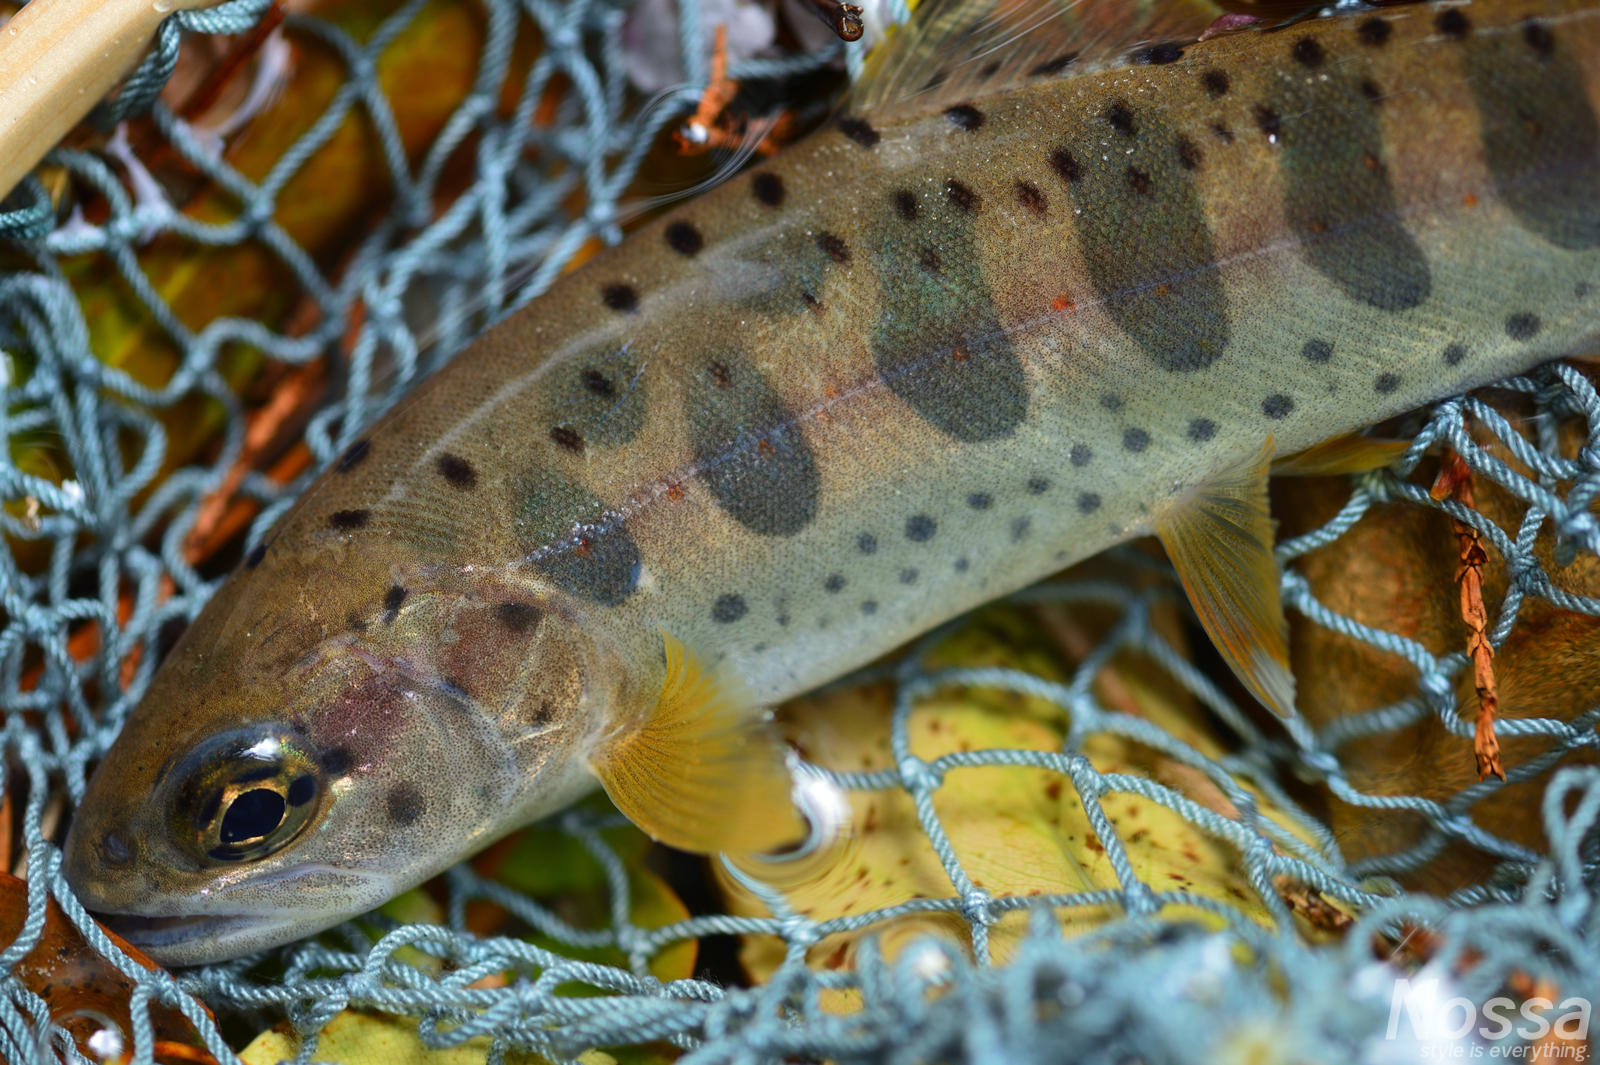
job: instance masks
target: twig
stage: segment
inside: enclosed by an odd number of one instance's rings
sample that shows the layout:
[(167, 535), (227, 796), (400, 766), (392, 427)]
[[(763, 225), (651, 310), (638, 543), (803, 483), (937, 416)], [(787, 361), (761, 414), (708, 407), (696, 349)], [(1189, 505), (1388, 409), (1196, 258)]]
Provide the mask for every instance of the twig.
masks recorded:
[(239, 487), (287, 422), (317, 400), (323, 365), (319, 362), (290, 371), (278, 383), (267, 403), (249, 416), (244, 445), (239, 458), (221, 485), (203, 501), (186, 541), (184, 550), (186, 559), (192, 564), (198, 564), (215, 553), (240, 525), (241, 521), (226, 522)]
[[(1505, 777), (1494, 727), (1498, 702), (1497, 685), (1492, 662), (1494, 651), (1487, 634), (1488, 614), (1482, 595), (1482, 570), (1488, 559), (1477, 529), (1458, 519), (1452, 519), (1459, 552), (1459, 566), (1456, 577), (1461, 587), (1461, 615), (1469, 627), (1468, 652), (1473, 663), (1474, 679), (1480, 709), (1475, 728), (1474, 749), (1480, 781), (1492, 775), (1504, 781)], [(1453, 498), (1464, 507), (1473, 508), (1472, 472), (1457, 452), (1446, 450), (1431, 495), (1436, 499)]]

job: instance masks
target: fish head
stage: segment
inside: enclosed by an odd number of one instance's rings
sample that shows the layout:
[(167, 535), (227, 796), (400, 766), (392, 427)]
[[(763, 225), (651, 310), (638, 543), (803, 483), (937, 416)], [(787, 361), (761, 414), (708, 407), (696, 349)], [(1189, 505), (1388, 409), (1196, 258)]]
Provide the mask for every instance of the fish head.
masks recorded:
[(371, 909), (538, 815), (560, 807), (595, 786), (584, 756), (616, 695), (598, 643), (561, 590), (460, 567), (417, 568), (375, 550), (345, 557), (336, 576), (320, 566), (282, 566), (271, 583), (232, 578), (183, 635), (91, 780), (66, 842), (64, 872), (86, 906), (159, 963), (184, 966), (226, 959), (299, 938)]

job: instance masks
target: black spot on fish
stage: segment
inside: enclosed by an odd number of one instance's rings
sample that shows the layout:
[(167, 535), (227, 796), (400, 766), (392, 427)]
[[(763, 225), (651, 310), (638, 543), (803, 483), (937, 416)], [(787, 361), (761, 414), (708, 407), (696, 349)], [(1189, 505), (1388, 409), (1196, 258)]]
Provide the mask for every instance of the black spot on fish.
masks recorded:
[(1447, 365), (1455, 366), (1462, 362), (1468, 355), (1467, 349), (1459, 343), (1451, 343), (1443, 350), (1443, 358)]
[(953, 567), (957, 573), (966, 573), (970, 565), (968, 558), (962, 557), (955, 560)]
[[(1497, 194), (1524, 228), (1556, 246), (1572, 251), (1600, 247), (1600, 123), (1591, 104), (1583, 66), (1558, 48), (1542, 25), (1529, 22), (1524, 25), (1523, 42), (1499, 33), (1475, 37), (1465, 50), (1467, 79), (1477, 104), (1484, 159), (1495, 182)], [(1529, 27), (1538, 27), (1537, 39), (1549, 47), (1544, 53), (1528, 37)]]
[(1136, 51), (1132, 57), (1134, 62), (1152, 65), (1166, 65), (1177, 61), (1183, 57), (1183, 48), (1175, 42), (1162, 42)]
[(297, 808), (305, 805), (316, 795), (316, 779), (309, 775), (302, 775), (291, 783), (286, 796), (289, 806)]
[(711, 613), (714, 621), (725, 624), (737, 621), (744, 617), (748, 610), (746, 603), (742, 596), (737, 594), (725, 594), (718, 597), (713, 605)]
[(1588, 282), (1578, 282), (1574, 287), (1574, 297), (1578, 299), (1586, 299), (1592, 294), (1593, 288)]
[(1041, 495), (1048, 491), (1051, 486), (1051, 482), (1047, 479), (1042, 477), (1032, 477), (1027, 481), (1026, 486), (1028, 493), (1032, 495)]
[(549, 430), (549, 438), (555, 443), (567, 450), (576, 454), (582, 454), (585, 448), (585, 443), (582, 435), (570, 427), (557, 425)]
[(365, 509), (337, 510), (329, 516), (328, 523), (331, 527), (341, 530), (351, 530), (363, 528), (370, 522), (371, 512)]
[(425, 810), (425, 800), (419, 789), (411, 783), (401, 783), (390, 789), (385, 797), (385, 806), (389, 819), (394, 823), (406, 827), (420, 819)]
[(699, 474), (724, 512), (752, 532), (770, 536), (791, 536), (810, 524), (817, 510), (820, 480), (815, 461), (794, 414), (761, 372), (740, 353), (729, 351), (707, 359), (701, 371), (691, 374), (685, 397), (685, 414)]
[(826, 578), (823, 585), (825, 590), (831, 594), (837, 593), (843, 589), (846, 585), (846, 579), (843, 575), (837, 574), (832, 574)]
[(548, 365), (545, 417), (569, 429), (583, 446), (614, 447), (631, 441), (643, 426), (648, 412), (647, 382), (643, 373), (644, 361), (633, 351), (631, 343), (597, 345)]
[(344, 775), (348, 770), (350, 763), (350, 754), (345, 748), (334, 748), (323, 753), (319, 760), (321, 766), (325, 774), (330, 778), (336, 778)]
[(1093, 455), (1092, 449), (1086, 444), (1079, 443), (1073, 445), (1069, 452), (1069, 460), (1074, 467), (1084, 467), (1092, 461)]
[(1380, 87), (1369, 78), (1361, 80), (1359, 88), (1365, 100), (1370, 104), (1377, 104), (1382, 101), (1383, 93)]
[(992, 61), (984, 66), (979, 73), (981, 79), (986, 81), (999, 71), (1001, 65), (999, 61)]
[(1396, 391), (1400, 384), (1399, 376), (1390, 372), (1386, 372), (1379, 375), (1374, 381), (1374, 390), (1380, 394), (1389, 394)]
[(848, 138), (863, 148), (873, 148), (880, 140), (880, 134), (864, 119), (852, 116), (843, 116), (837, 120), (836, 124), (839, 130)]
[(685, 221), (677, 221), (668, 225), (664, 233), (665, 240), (672, 250), (686, 257), (692, 257), (702, 250), (705, 239), (695, 226)]
[(440, 453), (435, 460), (435, 468), (453, 486), (464, 489), (471, 489), (476, 486), (477, 480), (476, 470), (468, 460), (450, 453)]
[(369, 454), (370, 444), (368, 440), (363, 439), (355, 442), (348, 448), (336, 463), (335, 470), (339, 473), (347, 473), (363, 462)]
[(829, 232), (819, 232), (815, 238), (817, 246), (835, 262), (841, 264), (848, 264), (851, 260), (851, 252), (849, 247), (843, 239)]
[(1123, 407), (1123, 402), (1120, 396), (1108, 393), (1100, 396), (1100, 405), (1106, 409), (1113, 412), (1119, 411)]
[(1549, 62), (1554, 54), (1555, 42), (1548, 26), (1534, 19), (1529, 19), (1523, 23), (1523, 37), (1526, 44), (1545, 62)]
[(916, 542), (925, 542), (929, 540), (937, 533), (937, 523), (933, 518), (927, 515), (918, 514), (907, 519), (905, 527), (905, 535), (907, 539)]
[(931, 273), (937, 273), (941, 267), (942, 261), (938, 253), (934, 248), (925, 246), (919, 250), (918, 254), (920, 265)]
[(968, 213), (976, 211), (981, 205), (981, 200), (977, 193), (968, 186), (953, 177), (946, 181), (946, 195), (950, 202), (959, 209)]
[(1097, 493), (1085, 492), (1079, 495), (1076, 502), (1077, 508), (1081, 514), (1090, 514), (1099, 509), (1102, 503), (1101, 497)]
[(363, 633), (367, 631), (369, 627), (368, 621), (358, 613), (352, 611), (346, 615), (346, 622), (349, 628), (354, 632)]
[(1472, 33), (1472, 26), (1466, 15), (1456, 8), (1450, 8), (1440, 13), (1435, 20), (1435, 26), (1440, 33), (1457, 40), (1465, 40)]
[(624, 522), (582, 487), (562, 479), (547, 469), (536, 468), (516, 493), (520, 501), (512, 527), (521, 548), (534, 569), (565, 590), (605, 606), (617, 605), (627, 599), (636, 587), (641, 565), (640, 553)]
[(1528, 341), (1534, 339), (1540, 331), (1542, 323), (1538, 316), (1530, 313), (1523, 312), (1514, 314), (1508, 317), (1505, 324), (1505, 331), (1511, 339), (1519, 341)]
[(1125, 102), (1119, 100), (1113, 102), (1107, 109), (1104, 114), (1105, 121), (1117, 132), (1128, 137), (1135, 137), (1139, 131), (1133, 114)]
[(498, 604), (493, 608), (492, 615), (497, 622), (509, 631), (518, 634), (525, 634), (531, 631), (538, 623), (542, 615), (539, 609), (529, 604), (517, 602), (506, 602)]
[(1341, 69), (1313, 87), (1292, 79), (1284, 83), (1282, 105), (1296, 117), (1293, 135), (1284, 138), (1285, 213), (1302, 257), (1348, 297), (1384, 311), (1400, 312), (1420, 305), (1431, 292), (1431, 272), (1421, 247), (1400, 222), (1400, 211), (1383, 158), (1385, 148), (1378, 115), (1361, 106), (1328, 106), (1330, 92), (1355, 101), (1361, 93), (1353, 74)]
[(1205, 71), (1201, 74), (1201, 82), (1209, 96), (1215, 98), (1227, 94), (1231, 86), (1231, 81), (1228, 74), (1221, 70), (1212, 68)]
[(1186, 433), (1190, 439), (1196, 442), (1205, 442), (1214, 438), (1217, 430), (1216, 424), (1208, 418), (1198, 418), (1191, 421)]
[(1333, 355), (1333, 348), (1330, 342), (1319, 339), (1307, 340), (1301, 350), (1301, 356), (1312, 363), (1327, 363)]
[(1291, 47), (1291, 55), (1299, 63), (1309, 69), (1319, 69), (1325, 61), (1325, 53), (1319, 43), (1312, 37), (1302, 37)]
[(1198, 169), (1202, 161), (1202, 152), (1196, 143), (1185, 135), (1179, 135), (1176, 142), (1179, 160), (1185, 169), (1192, 170)]
[(639, 299), (635, 289), (630, 285), (623, 283), (610, 283), (602, 287), (602, 299), (606, 306), (615, 311), (624, 313), (637, 311)]
[(758, 201), (767, 207), (778, 207), (783, 203), (786, 193), (784, 183), (779, 175), (766, 171), (757, 171), (752, 177), (752, 192)]
[(1053, 170), (1064, 180), (1070, 182), (1076, 182), (1082, 177), (1082, 171), (1080, 165), (1070, 151), (1064, 147), (1055, 150), (1050, 154), (1049, 162)]
[(1380, 47), (1388, 41), (1392, 34), (1392, 27), (1387, 21), (1380, 17), (1375, 16), (1365, 20), (1358, 25), (1356, 32), (1362, 43), (1374, 47)]
[(1281, 136), (1281, 116), (1273, 109), (1257, 104), (1253, 109), (1253, 115), (1259, 130), (1271, 139), (1276, 140)]
[(988, 493), (971, 493), (966, 498), (967, 505), (972, 509), (981, 511), (989, 509), (993, 503), (993, 497)]
[(1043, 217), (1047, 213), (1048, 205), (1045, 195), (1038, 186), (1030, 182), (1018, 180), (1015, 185), (1016, 196), (1019, 203), (1036, 215)]
[(967, 131), (974, 131), (982, 127), (986, 120), (984, 114), (971, 104), (959, 104), (946, 109), (944, 113), (947, 119), (957, 128)]
[(409, 593), (407, 589), (399, 585), (392, 585), (386, 590), (383, 601), (383, 624), (392, 624), (397, 618), (400, 610)]
[(872, 615), (876, 613), (879, 604), (873, 600), (865, 600), (860, 605), (860, 609), (863, 614), (868, 615)]
[(1040, 63), (1029, 70), (1029, 75), (1036, 77), (1052, 76), (1060, 73), (1077, 58), (1077, 52), (1071, 52)]
[(858, 535), (856, 543), (858, 551), (863, 554), (870, 555), (875, 553), (878, 548), (878, 543), (876, 537), (870, 533), (864, 532)]
[(263, 561), (267, 550), (266, 543), (256, 544), (247, 555), (244, 561), (246, 569), (254, 569)]
[(1288, 395), (1280, 393), (1270, 395), (1263, 400), (1262, 405), (1263, 414), (1270, 419), (1279, 420), (1287, 417), (1294, 409), (1294, 400)]
[[(1157, 109), (1135, 113), (1125, 102), (1117, 101), (1102, 115), (1112, 129), (1131, 138), (1138, 134), (1127, 152), (1118, 151), (1112, 164), (1091, 163), (1069, 187), (1084, 261), (1103, 309), (1159, 368), (1179, 372), (1204, 369), (1221, 356), (1230, 338), (1227, 300), (1199, 190), (1188, 172), (1172, 165), (1180, 133), (1166, 124), (1165, 112)], [(1104, 128), (1091, 121), (1082, 133), (1086, 141), (1104, 138)]]
[(1011, 541), (1018, 542), (1026, 538), (1031, 529), (1031, 518), (1027, 516), (1022, 516), (1013, 520), (1011, 524)]
[(900, 571), (899, 578), (900, 583), (908, 585), (915, 583), (919, 575), (919, 571), (915, 568), (907, 568)]
[(1234, 134), (1225, 124), (1218, 122), (1212, 125), (1212, 132), (1225, 144), (1232, 144), (1234, 140)]
[(1129, 428), (1124, 431), (1122, 440), (1125, 450), (1136, 453), (1146, 450), (1150, 442), (1149, 434), (1144, 430), (1137, 428)]
[(894, 192), (891, 197), (892, 202), (901, 218), (908, 221), (913, 221), (918, 217), (920, 206), (919, 198), (912, 191), (902, 189)]

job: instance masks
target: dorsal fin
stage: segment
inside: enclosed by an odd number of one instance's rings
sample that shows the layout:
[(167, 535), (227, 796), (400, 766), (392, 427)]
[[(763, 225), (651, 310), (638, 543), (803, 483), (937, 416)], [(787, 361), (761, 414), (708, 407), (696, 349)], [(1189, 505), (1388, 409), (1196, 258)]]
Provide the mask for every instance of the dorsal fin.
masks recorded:
[(1174, 61), (1224, 11), (1211, 0), (922, 0), (912, 18), (873, 52), (843, 107), (846, 114), (913, 114), (938, 110), (1049, 77), (1061, 77), (1126, 63)]

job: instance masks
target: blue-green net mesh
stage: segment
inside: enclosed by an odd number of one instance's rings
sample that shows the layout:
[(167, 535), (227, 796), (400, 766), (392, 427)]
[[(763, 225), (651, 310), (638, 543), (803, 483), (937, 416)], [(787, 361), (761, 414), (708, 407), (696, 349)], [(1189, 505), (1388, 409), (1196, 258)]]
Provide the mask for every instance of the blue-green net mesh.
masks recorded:
[[(60, 223), (42, 186), (31, 179), (7, 203), (0, 231), (29, 267), (1, 274), (0, 523), (11, 543), (43, 545), (47, 564), (25, 573), (9, 546), (0, 555), (0, 681), (7, 788), (27, 799), (22, 819), (29, 915), (20, 938), (0, 951), (0, 1058), (12, 1063), (83, 1059), (11, 969), (38, 941), (48, 896), (135, 985), (132, 1061), (152, 1060), (151, 1002), (184, 1011), (220, 1062), (235, 1057), (193, 996), (219, 1010), (288, 1018), (306, 1038), (299, 1060), (315, 1060), (317, 1030), (347, 1006), (415, 1016), (431, 1046), (491, 1036), (491, 1061), (515, 1047), (567, 1061), (589, 1048), (669, 1042), (695, 1062), (1045, 1060), (1099, 1062), (1416, 1060), (1426, 1048), (1406, 1024), (1391, 1038), (1395, 968), (1375, 958), (1373, 941), (1427, 937), (1423, 978), (1479, 1003), (1511, 987), (1557, 986), (1565, 997), (1600, 998), (1594, 825), (1600, 814), (1600, 769), (1560, 768), (1527, 818), (1542, 818), (1548, 857), (1478, 827), (1471, 809), (1501, 784), (1475, 784), (1446, 799), (1364, 793), (1351, 783), (1347, 744), (1434, 716), (1468, 748), (1473, 710), (1458, 706), (1457, 681), (1470, 662), (1342, 617), (1318, 602), (1293, 560), (1345, 533), (1379, 502), (1438, 508), (1475, 527), (1512, 578), (1489, 635), (1502, 645), (1529, 597), (1593, 616), (1600, 601), (1564, 592), (1535, 558), (1534, 538), (1549, 521), (1564, 552), (1600, 549), (1600, 398), (1584, 375), (1562, 363), (1503, 384), (1531, 397), (1542, 415), (1537, 445), (1472, 397), (1439, 404), (1399, 469), (1360, 477), (1348, 505), (1320, 531), (1280, 544), (1285, 602), (1309, 620), (1404, 658), (1420, 675), (1412, 698), (1317, 731), (1298, 721), (1264, 732), (1151, 625), (1155, 592), (1112, 583), (1051, 584), (1017, 597), (1114, 608), (1121, 619), (1065, 684), (1010, 669), (932, 669), (925, 661), (938, 633), (888, 671), (898, 688), (891, 771), (826, 775), (847, 789), (907, 789), (953, 888), (952, 896), (820, 923), (790, 908), (782, 893), (735, 871), (775, 917), (700, 916), (652, 930), (630, 922), (629, 879), (597, 816), (579, 809), (556, 818), (605, 868), (613, 924), (604, 932), (575, 927), (541, 904), (460, 866), (448, 875), (447, 924), (399, 926), (375, 943), (354, 927), (283, 951), (287, 971), (263, 981), (242, 961), (170, 975), (145, 969), (117, 950), (77, 903), (60, 873), (60, 828), (92, 767), (148, 684), (162, 627), (192, 617), (216, 587), (185, 561), (183, 545), (202, 498), (225, 479), (244, 447), (244, 407), (217, 367), (225, 345), (248, 344), (281, 364), (304, 364), (346, 342), (333, 395), (306, 429), (314, 469), (286, 486), (252, 473), (239, 490), (264, 505), (249, 534), (252, 544), (314, 474), (397, 397), (489, 323), (541, 293), (588, 240), (619, 241), (619, 202), (658, 133), (695, 106), (709, 74), (695, 4), (679, 5), (684, 84), (644, 104), (627, 86), (622, 31), (628, 0), (481, 0), (488, 29), (475, 85), (414, 166), (375, 75), (376, 59), (428, 2), (410, 0), (361, 42), (330, 22), (291, 13), (285, 31), (319, 40), (343, 58), (349, 76), (326, 111), (259, 184), (244, 179), (158, 98), (186, 34), (240, 34), (265, 13), (265, 0), (238, 0), (166, 20), (150, 56), (95, 120), (105, 129), (144, 111), (181, 157), (237, 201), (235, 218), (203, 224), (146, 191), (134, 197), (103, 153), (59, 149), (48, 159), (110, 202), (108, 219)], [(990, 895), (964, 871), (930, 799), (953, 767), (1025, 764), (1055, 772), (1077, 792), (1121, 882), (1117, 891), (1023, 898)], [(235, 317), (188, 329), (142, 271), (134, 249), (161, 232), (203, 247), (257, 240), (281, 260), (319, 311), (318, 324), (296, 337)], [(273, 219), (281, 190), (354, 108), (368, 113), (392, 177), (392, 204), (328, 277)], [(1236, 850), (1255, 893), (1283, 931), (1271, 932), (1221, 903), (1139, 880), (1099, 798), (1127, 792), (1170, 808)], [(1060, 752), (980, 749), (925, 762), (910, 754), (910, 708), (938, 688), (960, 685), (1025, 692), (1059, 704), (1071, 725)], [(63, 260), (103, 256), (182, 354), (167, 385), (150, 389), (97, 358)], [(1235, 753), (1215, 761), (1144, 720), (1104, 707), (1090, 684), (1119, 649), (1137, 649), (1169, 673), (1232, 730)], [(788, 958), (768, 982), (752, 989), (650, 977), (647, 962), (667, 945), (695, 937), (762, 932), (782, 937)], [(1356, 806), (1413, 812), (1430, 828), (1405, 852), (1347, 863), (1329, 829), (1299, 809), (1286, 786), (1295, 777)], [(850, 972), (807, 967), (806, 950), (828, 934), (930, 910), (961, 915), (970, 924), (973, 957), (935, 940), (888, 963), (867, 940)], [(1440, 443), (1529, 507), (1514, 534), (1401, 478)], [(1145, 777), (1096, 771), (1080, 749), (1097, 734), (1129, 737), (1205, 775), (1239, 811), (1231, 819)], [(228, 412), (222, 446), (209, 463), (181, 468), (150, 491), (168, 447), (156, 411), (200, 393)], [(1444, 901), (1387, 889), (1381, 876), (1414, 868), (1454, 841), (1466, 841), (1501, 862), (1494, 875)], [(1337, 948), (1304, 946), (1276, 883), (1286, 877), (1363, 912)], [(517, 938), (480, 938), (465, 931), (468, 901), (490, 898), (557, 945), (620, 948), (627, 968), (577, 960)], [(1545, 737), (1548, 754), (1508, 769), (1513, 781), (1536, 777), (1573, 749), (1595, 746), (1600, 694), (1594, 709), (1574, 720), (1502, 719), (1499, 735)], [(735, 64), (730, 76), (752, 84), (861, 57), (837, 43), (812, 53)], [(72, 467), (61, 483), (25, 472), (6, 458), (16, 441), (58, 440)], [(510, 117), (499, 112), (520, 19), (538, 25), (544, 47), (512, 92)], [(1063, 940), (1051, 909), (1112, 904), (1125, 914), (1094, 933)], [(1004, 966), (991, 964), (987, 931), (1004, 913), (1031, 911), (1028, 936)], [(448, 160), (467, 144), (476, 179), (435, 218), (432, 208)], [(105, 634), (100, 652), (80, 662), (68, 650), (69, 630), (89, 619)], [(1522, 476), (1467, 435), (1467, 413), (1534, 475)], [(822, 1009), (823, 988), (859, 988), (861, 1011), (843, 1015)], [(1303, 827), (1296, 837), (1263, 818), (1244, 780)], [(1215, 911), (1222, 931), (1169, 920), (1173, 903)], [(1555, 428), (1580, 423), (1586, 443), (1575, 460), (1560, 457)], [(557, 74), (568, 83), (550, 122), (530, 119)], [(505, 970), (518, 977), (503, 988), (467, 985)], [(141, 646), (140, 666), (124, 688), (121, 664)], [(118, 623), (119, 596), (129, 588), (133, 611)], [(417, 966), (417, 951), (450, 964)]]

